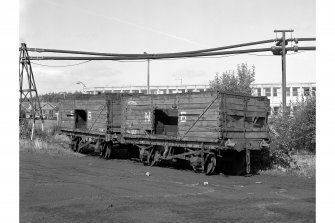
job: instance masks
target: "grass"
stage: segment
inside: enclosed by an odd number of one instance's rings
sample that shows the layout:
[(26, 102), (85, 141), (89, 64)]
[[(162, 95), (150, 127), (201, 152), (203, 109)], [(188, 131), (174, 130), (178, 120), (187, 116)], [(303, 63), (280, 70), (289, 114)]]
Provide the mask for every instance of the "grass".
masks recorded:
[(295, 162), (290, 168), (285, 168), (278, 166), (276, 166), (269, 170), (259, 172), (262, 174), (275, 175), (285, 176), (283, 175), (292, 175), (305, 177), (310, 178), (314, 178), (316, 175), (316, 155), (312, 154), (295, 154), (297, 155), (293, 155)]
[(33, 139), (32, 141), (28, 139), (20, 139), (19, 144), (20, 151), (26, 152), (41, 153), (46, 153), (52, 155), (66, 155), (75, 154), (69, 147), (69, 141), (66, 136), (58, 135), (53, 135), (55, 136), (50, 136), (50, 137), (47, 141), (43, 139), (37, 138)]
[(41, 120), (36, 120), (35, 127), (34, 136), (32, 142), (30, 139), (30, 134), (32, 123), (29, 123), (25, 128), (25, 133), (26, 131), (25, 137), (21, 137), (19, 140), (19, 147), (20, 151), (26, 152), (41, 153), (46, 153), (52, 155), (80, 155), (72, 152), (73, 151), (69, 147), (70, 139), (66, 136), (57, 134), (57, 123), (53, 120), (45, 120), (44, 125), (43, 131), (42, 132)]

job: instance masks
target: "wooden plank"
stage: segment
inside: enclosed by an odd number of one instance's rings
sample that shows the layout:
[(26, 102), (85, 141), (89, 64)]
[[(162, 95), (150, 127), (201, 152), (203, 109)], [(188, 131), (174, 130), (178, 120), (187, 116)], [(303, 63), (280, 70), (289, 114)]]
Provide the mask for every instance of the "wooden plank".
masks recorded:
[[(194, 109), (203, 109), (208, 108), (206, 107), (210, 104), (208, 103), (182, 103), (178, 104), (178, 110), (191, 109), (189, 110)], [(218, 110), (219, 106), (219, 103), (214, 102), (210, 107), (209, 109)]]
[(86, 107), (87, 109), (87, 101), (85, 100), (75, 100), (75, 107), (78, 108), (83, 108), (85, 110)]
[(148, 138), (149, 139), (158, 140), (156, 141), (162, 140), (162, 144), (166, 142), (166, 140), (171, 140), (175, 142), (191, 141), (200, 142), (198, 143), (207, 142), (217, 142), (218, 140), (219, 139), (215, 139), (203, 137), (186, 137), (181, 140), (179, 140), (179, 138), (174, 136), (156, 135), (135, 135), (125, 133), (123, 134), (125, 138), (138, 139)]
[(205, 114), (198, 120), (198, 116), (186, 116), (186, 118), (183, 118), (179, 117), (179, 121), (182, 121), (180, 120), (187, 122), (191, 122), (198, 121), (196, 120), (201, 121), (218, 121), (219, 119), (219, 115), (207, 115)]
[(127, 122), (123, 124), (125, 125), (124, 126), (127, 128), (145, 128), (147, 129), (152, 127), (152, 124), (151, 123), (147, 123), (133, 122)]
[[(193, 126), (191, 130), (189, 131), (192, 132), (216, 132), (220, 131), (221, 128), (218, 126), (214, 127), (202, 126)], [(190, 127), (191, 126), (178, 126), (178, 130), (181, 135), (182, 133), (187, 131)]]
[(218, 142), (219, 140), (218, 138), (214, 138), (202, 137), (196, 136), (198, 137), (190, 136), (186, 136), (181, 140), (184, 141), (193, 141), (201, 143), (206, 142)]
[[(201, 115), (204, 111), (206, 109), (179, 109), (179, 116), (197, 116)], [(219, 113), (218, 109), (216, 108), (210, 108), (203, 114), (206, 115), (218, 115)], [(183, 114), (180, 113), (184, 112), (183, 113)]]
[(142, 116), (146, 113), (145, 112), (149, 113), (148, 112), (152, 113), (153, 111), (151, 108), (149, 109), (135, 109), (137, 110), (133, 109), (128, 109), (126, 112), (127, 115), (137, 115)]
[[(264, 112), (269, 111), (269, 106), (255, 106), (247, 105), (246, 111), (247, 109), (247, 111)], [(244, 111), (245, 109), (244, 105), (230, 104), (227, 103), (227, 109), (232, 110)], [(224, 106), (219, 110), (224, 111), (225, 109), (225, 107)]]
[[(185, 104), (200, 103), (207, 104), (207, 105), (211, 103), (214, 98), (215, 97), (207, 97), (203, 98), (193, 98), (189, 99), (187, 98), (183, 98), (179, 99), (179, 104)], [(212, 103), (214, 104), (219, 102), (219, 99), (215, 99), (217, 100)]]
[(140, 106), (136, 106), (132, 105), (127, 107), (123, 110), (128, 111), (134, 111), (149, 110), (153, 110), (153, 107), (150, 105)]
[[(199, 121), (193, 126), (196, 127), (215, 127), (219, 126), (219, 124), (217, 120), (213, 120), (215, 121)], [(187, 122), (179, 122), (178, 125), (179, 128), (188, 128), (194, 123), (190, 121), (185, 121)]]
[[(188, 132), (185, 136), (192, 137), (196, 137), (211, 138), (218, 138), (218, 132), (193, 132), (192, 131)], [(179, 134), (181, 137), (184, 136), (185, 132), (179, 132)]]
[[(269, 101), (265, 100), (260, 100), (260, 98), (254, 98), (249, 96), (248, 98), (247, 96), (248, 102), (247, 104), (251, 106), (261, 106), (261, 107), (266, 105), (269, 104)], [(245, 103), (244, 98), (242, 97), (230, 95), (228, 95), (228, 97), (226, 99), (226, 103), (240, 105), (244, 105)]]
[(227, 137), (228, 138), (252, 138), (250, 139), (255, 138), (255, 139), (258, 138), (266, 138), (268, 137), (268, 133), (266, 132), (247, 132), (246, 131), (245, 136), (243, 132), (228, 132)]
[(121, 125), (122, 121), (121, 119), (114, 119), (110, 122), (114, 125)]
[[(244, 116), (244, 112), (246, 115), (246, 117), (265, 117), (267, 115), (267, 111), (246, 111), (246, 112), (238, 110), (234, 110), (228, 109), (227, 111), (227, 115)], [(225, 114), (224, 113), (223, 111), (220, 111), (220, 115), (221, 113)]]
[(88, 120), (87, 123), (94, 123), (107, 124), (107, 120), (103, 119), (96, 119), (94, 120)]

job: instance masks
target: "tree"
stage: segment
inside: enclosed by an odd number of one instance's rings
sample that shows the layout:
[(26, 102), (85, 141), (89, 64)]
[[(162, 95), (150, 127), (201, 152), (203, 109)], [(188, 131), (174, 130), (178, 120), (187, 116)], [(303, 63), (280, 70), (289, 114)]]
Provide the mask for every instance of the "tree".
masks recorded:
[(250, 95), (252, 95), (252, 89), (251, 84), (255, 81), (254, 76), (255, 78), (255, 66), (253, 66), (250, 69), (246, 63), (242, 63), (241, 65), (237, 64), (237, 75), (235, 75), (235, 72), (230, 70), (231, 71), (226, 71), (224, 72), (220, 75), (217, 73), (214, 78), (214, 80), (210, 81), (210, 89), (212, 90), (216, 90), (234, 93), (240, 93)]

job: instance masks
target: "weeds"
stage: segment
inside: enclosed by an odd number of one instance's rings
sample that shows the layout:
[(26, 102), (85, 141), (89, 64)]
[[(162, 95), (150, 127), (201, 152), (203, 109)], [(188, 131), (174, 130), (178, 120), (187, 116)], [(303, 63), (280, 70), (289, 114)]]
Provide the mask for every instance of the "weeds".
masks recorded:
[(58, 126), (54, 123), (48, 123), (42, 132), (41, 124), (40, 126), (37, 122), (35, 125), (34, 135), (33, 140), (30, 140), (32, 128), (32, 123), (25, 119), (20, 119), (20, 136), (19, 141), (20, 151), (40, 153), (57, 154), (73, 154), (69, 147), (69, 140), (67, 136), (58, 134)]

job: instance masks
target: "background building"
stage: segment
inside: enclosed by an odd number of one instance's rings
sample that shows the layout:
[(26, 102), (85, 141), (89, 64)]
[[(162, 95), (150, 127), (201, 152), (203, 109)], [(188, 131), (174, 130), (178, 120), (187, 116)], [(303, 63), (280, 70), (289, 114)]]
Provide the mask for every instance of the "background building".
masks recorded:
[[(273, 112), (277, 112), (281, 105), (282, 98), (282, 94), (281, 83), (264, 83), (260, 84), (251, 84), (254, 90), (253, 95), (258, 96), (267, 96), (270, 100), (270, 105)], [(287, 106), (294, 110), (295, 108), (294, 103), (301, 100), (303, 96), (304, 97), (311, 95), (315, 95), (316, 89), (316, 85), (315, 81), (310, 83), (286, 83), (286, 94)], [(176, 93), (197, 92), (201, 92), (209, 90), (209, 85), (178, 85), (174, 86), (170, 85), (155, 85), (150, 87), (150, 94), (171, 94)], [(147, 85), (141, 86), (123, 86), (101, 87), (83, 87), (82, 93), (88, 94), (109, 93), (147, 93)]]

